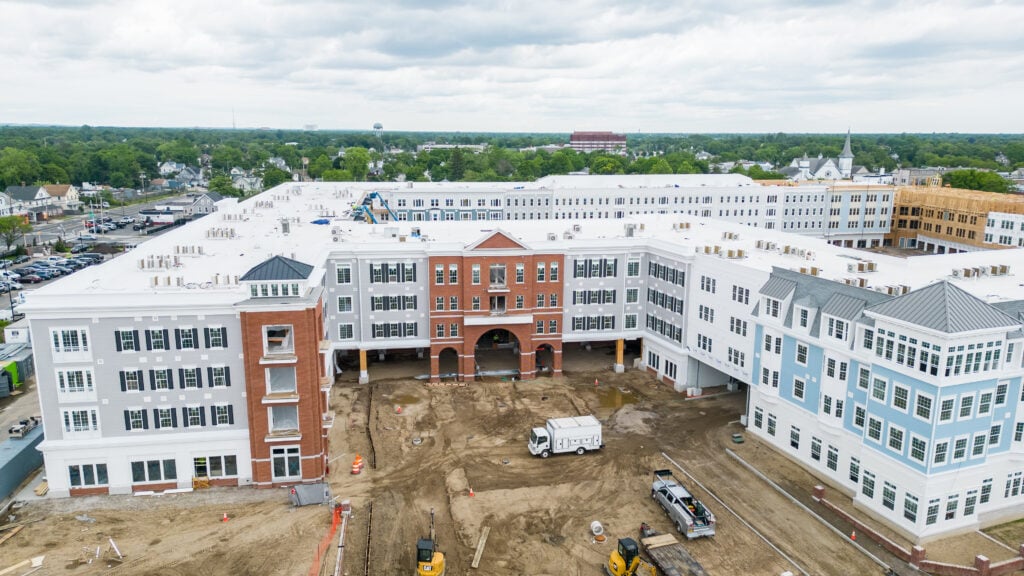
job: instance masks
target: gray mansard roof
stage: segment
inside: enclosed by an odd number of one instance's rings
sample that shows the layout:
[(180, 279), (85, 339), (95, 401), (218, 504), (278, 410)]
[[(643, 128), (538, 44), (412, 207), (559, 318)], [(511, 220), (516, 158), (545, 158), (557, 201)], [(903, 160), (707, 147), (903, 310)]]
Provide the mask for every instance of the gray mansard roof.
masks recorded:
[[(853, 322), (863, 320), (862, 315), (865, 308), (891, 298), (887, 295), (873, 290), (852, 286), (778, 267), (774, 267), (769, 279), (759, 292), (772, 298), (783, 299), (793, 293), (793, 305), (810, 309), (820, 309), (820, 313), (816, 314), (809, 330), (811, 336), (817, 336), (820, 331), (822, 315), (830, 315)], [(793, 306), (785, 311), (783, 324), (788, 327), (792, 327), (794, 314)], [(755, 317), (760, 315), (760, 303), (754, 310)]]
[(275, 256), (249, 270), (240, 280), (245, 281), (270, 281), (293, 280), (304, 280), (308, 278), (313, 269), (313, 266), (281, 256)]
[(1000, 328), (1019, 328), (1020, 322), (1002, 310), (979, 299), (947, 281), (941, 281), (908, 293), (867, 309), (872, 313), (948, 334)]

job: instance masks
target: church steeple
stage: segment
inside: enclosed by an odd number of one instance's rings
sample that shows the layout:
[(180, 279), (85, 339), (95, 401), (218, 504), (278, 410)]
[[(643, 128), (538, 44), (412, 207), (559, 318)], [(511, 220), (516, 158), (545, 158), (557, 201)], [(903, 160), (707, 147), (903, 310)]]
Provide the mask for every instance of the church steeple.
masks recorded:
[(854, 156), (851, 149), (851, 141), (850, 132), (848, 128), (848, 133), (845, 141), (844, 148), (838, 158), (853, 158)]
[(854, 157), (851, 148), (851, 140), (849, 128), (842, 152), (838, 157), (838, 167), (842, 178), (848, 179), (851, 178), (853, 165), (852, 164)]

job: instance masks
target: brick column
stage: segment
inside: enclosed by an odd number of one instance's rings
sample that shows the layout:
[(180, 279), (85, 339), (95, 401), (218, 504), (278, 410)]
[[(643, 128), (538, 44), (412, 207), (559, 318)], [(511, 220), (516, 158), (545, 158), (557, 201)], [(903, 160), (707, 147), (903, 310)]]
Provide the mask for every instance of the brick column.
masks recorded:
[(812, 497), (816, 502), (820, 502), (825, 496), (825, 490), (824, 486), (820, 485), (816, 485), (813, 489)]
[(925, 561), (926, 555), (926, 550), (920, 546), (914, 546), (911, 550), (911, 554), (909, 564), (915, 567), (919, 566), (921, 562)]
[(558, 343), (557, 347), (554, 347), (552, 355), (552, 376), (556, 378), (560, 378), (563, 376), (562, 369), (562, 344)]
[(978, 572), (979, 576), (990, 576), (991, 572), (990, 566), (991, 562), (989, 558), (983, 555), (978, 555), (975, 557), (974, 566)]
[[(463, 375), (463, 381), (467, 382), (471, 382), (475, 381), (475, 356), (472, 354), (468, 354), (459, 359), (461, 367), (460, 371)], [(466, 347), (472, 350), (473, 344), (466, 344)]]
[(431, 350), (430, 357), (430, 382), (435, 383), (440, 381), (439, 372), (439, 352), (436, 356)]

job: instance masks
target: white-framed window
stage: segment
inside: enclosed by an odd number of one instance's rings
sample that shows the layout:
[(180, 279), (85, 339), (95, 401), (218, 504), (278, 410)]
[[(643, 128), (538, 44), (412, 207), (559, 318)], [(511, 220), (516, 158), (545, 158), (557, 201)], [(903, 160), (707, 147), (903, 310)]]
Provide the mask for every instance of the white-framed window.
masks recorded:
[(517, 263), (515, 273), (516, 283), (521, 284), (525, 282), (525, 265), (522, 263)]
[(866, 368), (859, 368), (858, 373), (858, 380), (857, 387), (863, 390), (867, 390), (869, 386), (870, 378), (870, 370)]
[(206, 327), (204, 330), (206, 348), (224, 349), (228, 347), (227, 328), (225, 327)]
[(131, 461), (132, 477), (133, 483), (144, 483), (168, 481), (177, 479), (176, 466), (176, 461), (173, 459), (155, 459), (151, 460)]
[(100, 431), (98, 416), (98, 410), (95, 408), (74, 408), (70, 409), (62, 409), (63, 430), (65, 434), (72, 435), (93, 435)]
[(952, 462), (956, 463), (965, 459), (967, 454), (968, 444), (968, 437), (964, 436), (954, 439), (953, 446)]
[(177, 414), (175, 410), (171, 408), (157, 408), (153, 410), (154, 414), (154, 423), (156, 428), (177, 428)]
[(58, 390), (59, 394), (80, 395), (91, 394), (95, 392), (92, 369), (88, 368), (85, 369), (78, 369), (56, 370), (57, 378)]
[(995, 424), (990, 427), (989, 438), (988, 442), (990, 446), (999, 444), (1001, 439), (1002, 424)]
[(905, 434), (905, 430), (890, 423), (888, 431), (888, 442), (887, 444), (889, 449), (897, 452), (902, 453)]
[(898, 383), (894, 383), (893, 390), (892, 404), (895, 409), (905, 413), (908, 411), (909, 403), (909, 388)]
[(139, 392), (144, 390), (143, 374), (141, 370), (133, 369), (123, 369), (119, 371), (121, 390), (127, 392)]
[(444, 264), (435, 264), (435, 284), (440, 285), (444, 284), (445, 275), (444, 270)]
[(984, 456), (988, 437), (986, 433), (976, 434), (973, 438), (971, 457), (977, 457)]
[(459, 296), (449, 296), (449, 310), (455, 311), (459, 309)]
[(808, 346), (797, 342), (796, 348), (795, 361), (799, 364), (806, 367), (808, 360)]
[(793, 382), (793, 395), (795, 398), (803, 400), (805, 397), (805, 382), (801, 379), (795, 378)]
[(944, 440), (940, 441), (937, 441), (934, 446), (933, 457), (933, 464), (938, 465), (945, 464), (948, 457), (949, 444), (949, 440)]
[(868, 425), (867, 434), (868, 438), (877, 442), (881, 442), (882, 430), (882, 422), (874, 417), (868, 416)]
[(872, 398), (885, 404), (887, 396), (887, 381), (884, 379), (875, 377), (873, 381), (872, 392)]
[(193, 468), (196, 477), (208, 477), (212, 478), (221, 477), (230, 477), (237, 476), (237, 457), (234, 455), (216, 455), (218, 456), (199, 457), (193, 458)]
[(474, 311), (479, 311), (481, 308), (481, 296), (473, 296), (471, 302), (471, 309)]
[(989, 391), (990, 392), (984, 392), (979, 395), (977, 415), (982, 416), (987, 415), (991, 412), (993, 396), (993, 392)]
[(549, 265), (549, 281), (553, 282), (557, 282), (559, 279), (559, 266), (558, 262), (550, 262)]
[[(1000, 381), (997, 385), (994, 399), (994, 403), (996, 407), (1005, 406), (1007, 399), (1009, 382)], [(1011, 351), (1010, 353), (1009, 351), (1007, 360), (1009, 361), (1009, 357), (1012, 353), (1012, 344), (1007, 345)]]
[(291, 325), (263, 325), (264, 349), (266, 354), (289, 354), (294, 353), (293, 328)]
[(445, 334), (445, 327), (443, 323), (437, 323), (435, 326), (435, 338), (444, 338)]
[(940, 422), (947, 422), (952, 420), (955, 403), (955, 398), (947, 398), (941, 400), (940, 406), (939, 419)]
[(212, 387), (225, 387), (230, 386), (230, 369), (226, 366), (214, 366), (208, 367), (209, 385)]
[(632, 303), (637, 303), (639, 295), (639, 288), (627, 288), (625, 291), (625, 301), (627, 304)]
[(269, 394), (294, 394), (297, 390), (297, 380), (295, 367), (291, 366), (289, 367), (283, 367), (267, 368), (265, 371), (267, 386), (266, 392)]
[(134, 430), (140, 430), (149, 428), (147, 412), (141, 408), (133, 408), (124, 410), (124, 416), (125, 430), (129, 431)]
[(276, 480), (295, 478), (301, 478), (301, 465), (300, 450), (298, 446), (285, 446), (272, 448), (271, 452), (272, 460), (272, 476)]
[(154, 329), (149, 329), (145, 331), (147, 350), (170, 350), (170, 345), (168, 335), (168, 330), (160, 328), (156, 328)]
[(627, 260), (626, 271), (626, 277), (638, 277), (640, 274), (640, 258), (630, 258)]
[(807, 328), (809, 323), (809, 313), (808, 309), (804, 308), (798, 308), (798, 325), (802, 328)]
[(352, 282), (351, 266), (347, 265), (338, 265), (336, 268), (336, 276), (337, 284), (342, 285), (347, 284), (351, 284)]
[(930, 422), (931, 418), (933, 399), (931, 396), (919, 392), (915, 392), (915, 417)]
[(137, 330), (117, 330), (115, 333), (115, 346), (117, 351), (139, 351), (139, 334)]
[(353, 300), (351, 296), (339, 296), (337, 300), (338, 305), (337, 310), (338, 312), (342, 313), (353, 312), (352, 304)]
[(51, 330), (51, 336), (52, 350), (55, 355), (60, 354), (64, 354), (86, 352), (90, 351), (89, 344), (89, 338), (87, 329), (83, 328), (60, 328)]
[(780, 301), (769, 297), (765, 297), (764, 300), (765, 307), (765, 311), (766, 315), (774, 318), (778, 318), (780, 314), (781, 305)]
[(854, 411), (853, 426), (859, 429), (863, 429), (864, 427), (866, 416), (866, 409), (863, 405), (855, 404)]
[(958, 419), (964, 419), (969, 418), (973, 415), (974, 397), (973, 395), (965, 395), (960, 398), (960, 407), (958, 415)]
[(633, 329), (637, 328), (638, 318), (638, 314), (624, 314), (624, 329)]
[(344, 324), (339, 324), (339, 340), (349, 340), (354, 339), (354, 329), (353, 324), (349, 323)]
[(199, 368), (191, 367), (189, 368), (183, 368), (179, 369), (179, 377), (181, 386), (186, 389), (198, 389), (202, 388), (201, 372)]
[(481, 264), (473, 264), (471, 268), (471, 283), (474, 285), (479, 285), (481, 282)]
[(150, 369), (150, 384), (151, 390), (169, 390), (173, 389), (173, 379), (171, 369), (166, 368)]
[(829, 317), (828, 322), (828, 330), (827, 332), (829, 336), (839, 340), (844, 340), (847, 332), (847, 323), (844, 321), (833, 317)]
[(182, 407), (183, 422), (185, 427), (201, 427), (206, 425), (205, 413), (201, 407), (195, 406)]
[(214, 426), (221, 425), (234, 425), (233, 408), (231, 405), (215, 405), (211, 407), (211, 421)]
[(198, 329), (189, 327), (190, 328), (179, 328), (175, 329), (175, 335), (177, 348), (180, 350), (193, 350), (199, 348), (198, 337)]
[(108, 484), (107, 467), (105, 463), (96, 463), (94, 464), (77, 464), (68, 466), (69, 480), (69, 487), (74, 488), (97, 486), (104, 486)]
[(744, 304), (749, 304), (749, 296), (750, 292), (749, 289), (736, 285), (732, 285), (732, 300)]
[(911, 459), (924, 464), (926, 456), (928, 452), (927, 447), (927, 440), (911, 433), (910, 452), (909, 454)]
[(558, 332), (558, 321), (556, 320), (549, 320), (549, 324), (548, 331), (549, 334), (554, 334)]
[(269, 407), (270, 416), (269, 420), (270, 428), (270, 432), (293, 431), (299, 429), (298, 410), (298, 406), (294, 405), (280, 405)]

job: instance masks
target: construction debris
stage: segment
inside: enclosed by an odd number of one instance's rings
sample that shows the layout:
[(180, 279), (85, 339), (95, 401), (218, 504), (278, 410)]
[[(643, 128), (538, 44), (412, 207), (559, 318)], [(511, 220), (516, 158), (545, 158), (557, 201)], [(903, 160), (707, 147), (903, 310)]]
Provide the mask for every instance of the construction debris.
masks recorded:
[(45, 556), (37, 556), (23, 561), (4, 569), (0, 570), (0, 576), (4, 576), (13, 573), (17, 570), (27, 567), (35, 569), (42, 567)]
[(475, 554), (471, 564), (472, 568), (478, 568), (490, 530), (490, 526), (485, 526), (482, 530)]

